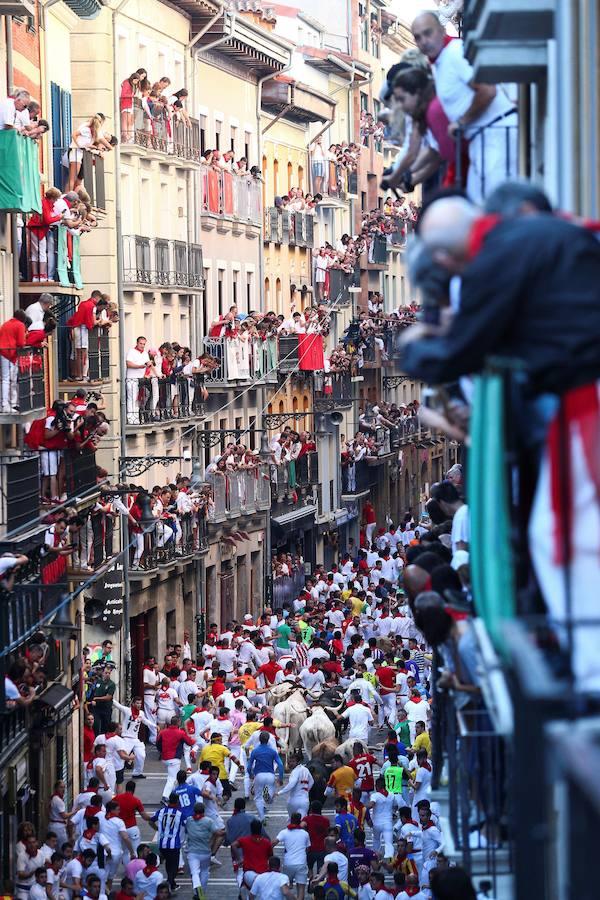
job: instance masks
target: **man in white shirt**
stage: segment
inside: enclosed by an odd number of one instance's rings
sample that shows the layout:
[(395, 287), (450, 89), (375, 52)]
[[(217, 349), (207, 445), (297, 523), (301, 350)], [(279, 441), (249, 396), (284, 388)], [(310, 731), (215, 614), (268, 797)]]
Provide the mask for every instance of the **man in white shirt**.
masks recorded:
[(300, 827), (302, 816), (300, 812), (293, 812), (290, 819), (290, 825), (279, 833), (273, 842), (273, 846), (281, 843), (284, 847), (283, 870), (288, 877), (291, 885), (296, 884), (298, 900), (303, 900), (308, 877), (307, 852), (310, 846), (311, 840), (307, 831)]
[(49, 293), (42, 293), (37, 301), (35, 301), (26, 308), (26, 312), (31, 320), (30, 331), (40, 331), (44, 329), (44, 314), (50, 311), (53, 302), (52, 297)]
[(139, 403), (138, 399), (139, 385), (139, 379), (145, 378), (146, 368), (150, 361), (149, 355), (145, 348), (147, 341), (144, 336), (139, 336), (136, 341), (135, 347), (129, 350), (126, 357), (126, 369), (127, 419), (127, 424), (139, 424)]
[(499, 183), (516, 176), (518, 159), (517, 144), (518, 121), (514, 105), (500, 86), (476, 83), (473, 79), (474, 70), (465, 58), (463, 41), (447, 37), (444, 27), (435, 13), (424, 13), (417, 16), (412, 24), (413, 36), (419, 50), (427, 56), (431, 64), (438, 98), (449, 121), (451, 136), (461, 129), (468, 142), (469, 152), (469, 167), (467, 194), (474, 203), (480, 203)]
[(108, 839), (112, 853), (106, 864), (106, 875), (109, 891), (113, 879), (121, 862), (124, 850), (127, 850), (131, 857), (135, 856), (134, 848), (124, 822), (120, 815), (118, 802), (110, 801), (106, 807), (106, 814), (100, 823), (100, 833)]
[(16, 89), (12, 97), (8, 97), (0, 102), (0, 129), (13, 128), (21, 132), (25, 125), (29, 124), (29, 119), (27, 108), (31, 100), (30, 94), (25, 89)]
[(281, 900), (282, 897), (288, 900), (293, 900), (296, 896), (295, 892), (291, 890), (289, 886), (290, 882), (288, 876), (280, 871), (281, 865), (280, 861), (278, 857), (272, 856), (269, 860), (269, 871), (256, 876), (252, 884), (250, 895), (251, 900)]
[(159, 681), (159, 677), (156, 671), (156, 666), (154, 656), (146, 660), (143, 671), (144, 712), (146, 719), (150, 722), (149, 729), (149, 742), (155, 744), (156, 742), (157, 733), (156, 722), (156, 709), (155, 696)]
[(317, 659), (307, 668), (302, 669), (298, 676), (303, 686), (309, 693), (313, 699), (320, 697), (325, 683), (325, 678), (321, 668), (321, 661)]
[(143, 771), (146, 756), (145, 747), (139, 736), (141, 724), (145, 725), (150, 730), (153, 726), (153, 722), (146, 717), (141, 711), (142, 701), (141, 697), (134, 697), (130, 707), (125, 706), (114, 700), (113, 705), (122, 713), (122, 728), (121, 735), (126, 752), (133, 755), (134, 763), (132, 778), (145, 778)]
[(370, 708), (358, 699), (360, 696), (359, 691), (354, 691), (352, 694), (353, 701), (341, 715), (337, 716), (338, 719), (347, 719), (350, 724), (350, 728), (348, 736), (348, 740), (354, 740), (363, 742), (366, 746), (368, 742), (369, 728), (374, 722), (373, 716)]
[(237, 651), (230, 649), (228, 640), (223, 638), (216, 652), (216, 658), (219, 663), (219, 668), (226, 672), (227, 675), (232, 675), (237, 661)]

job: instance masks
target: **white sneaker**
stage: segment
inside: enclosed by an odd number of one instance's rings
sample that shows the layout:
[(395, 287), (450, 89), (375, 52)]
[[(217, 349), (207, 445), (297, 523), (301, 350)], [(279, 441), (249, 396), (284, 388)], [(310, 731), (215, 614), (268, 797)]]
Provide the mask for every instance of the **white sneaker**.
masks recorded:
[(223, 865), (222, 864), (215, 856), (211, 856), (210, 863), (210, 864), (214, 866), (220, 867)]

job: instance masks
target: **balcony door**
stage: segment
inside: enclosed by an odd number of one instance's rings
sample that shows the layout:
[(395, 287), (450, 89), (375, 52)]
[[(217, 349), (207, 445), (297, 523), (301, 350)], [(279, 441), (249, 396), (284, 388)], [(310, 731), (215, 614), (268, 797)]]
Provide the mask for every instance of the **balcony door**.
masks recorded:
[(54, 184), (58, 187), (63, 187), (63, 172), (67, 172), (62, 167), (62, 156), (70, 144), (72, 131), (72, 106), (71, 93), (61, 88), (58, 84), (51, 82), (52, 137), (52, 149)]

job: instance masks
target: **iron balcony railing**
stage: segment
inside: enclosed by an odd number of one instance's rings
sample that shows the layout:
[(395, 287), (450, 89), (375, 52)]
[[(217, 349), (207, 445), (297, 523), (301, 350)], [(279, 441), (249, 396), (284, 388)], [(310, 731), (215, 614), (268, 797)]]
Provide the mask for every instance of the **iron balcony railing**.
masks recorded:
[(142, 284), (163, 286), (186, 287), (202, 289), (203, 285), (203, 260), (202, 247), (197, 244), (188, 244), (184, 241), (161, 238), (150, 238), (138, 235), (127, 235), (123, 237), (124, 281), (128, 284)]
[[(29, 225), (31, 217), (25, 217), (25, 226), (18, 228), (19, 262), (20, 279), (22, 283), (40, 284), (41, 291), (58, 286), (83, 289), (83, 282), (81, 272), (80, 235), (71, 233), (65, 225), (53, 224), (43, 231)], [(90, 235), (86, 235), (88, 240), (92, 239)]]
[(303, 567), (291, 568), (289, 576), (282, 575), (273, 577), (273, 604), (274, 608), (284, 608), (286, 604), (290, 606), (300, 594), (304, 588), (306, 583), (306, 578)]
[(314, 247), (314, 215), (310, 213), (294, 212), (286, 209), (280, 210), (275, 207), (271, 207), (266, 210), (264, 232), (265, 242), (310, 248)]
[(97, 474), (96, 455), (94, 450), (86, 449), (68, 448), (62, 451), (65, 469), (66, 494), (70, 497), (75, 497), (85, 493), (89, 493), (97, 484)]
[(455, 185), (466, 188), (468, 196), (475, 202), (482, 202), (499, 184), (516, 176), (519, 168), (519, 132), (516, 106), (514, 111), (506, 116), (503, 121), (471, 131), (459, 130), (455, 138), (456, 154)]
[(44, 349), (24, 347), (16, 350), (12, 349), (0, 350), (5, 365), (0, 383), (0, 421), (3, 415), (12, 417), (27, 414), (29, 419), (34, 411), (43, 411), (46, 407), (45, 377), (46, 373), (45, 354)]
[(40, 481), (39, 458), (36, 454), (26, 455), (10, 451), (4, 451), (0, 456), (0, 537), (10, 533), (37, 519), (39, 514), (40, 494)]
[(75, 366), (80, 364), (75, 355), (73, 330), (66, 325), (67, 319), (76, 312), (76, 299), (68, 296), (59, 311), (59, 323), (56, 335), (56, 343), (58, 367), (58, 377), (61, 382), (70, 380), (96, 382), (109, 380), (111, 376), (110, 371), (110, 328), (98, 326), (88, 330), (87, 338), (88, 342), (87, 355), (87, 372), (83, 374)]
[(163, 377), (126, 378), (127, 392), (127, 425), (134, 425), (201, 417), (205, 415), (206, 410), (202, 394), (206, 376), (199, 374), (193, 375), (176, 374)]
[(379, 478), (377, 471), (363, 459), (356, 462), (343, 462), (342, 467), (342, 494), (359, 494), (370, 490), (377, 482)]
[(72, 536), (71, 541), (74, 551), (69, 560), (68, 567), (70, 575), (77, 574), (85, 575), (101, 567), (116, 555), (120, 549), (119, 532), (120, 516), (100, 508), (101, 504), (96, 507), (79, 514), (79, 517), (84, 519), (84, 524)]
[(350, 372), (314, 372), (313, 384), (314, 405), (316, 411), (322, 410), (350, 408), (353, 401), (353, 387)]
[[(329, 199), (341, 202), (345, 201), (351, 192), (355, 196), (357, 189), (357, 173), (331, 160), (324, 160), (316, 159), (314, 154), (309, 154), (309, 161), (311, 176), (311, 193), (316, 194), (322, 194), (325, 203)], [(355, 176), (349, 181), (351, 175)]]
[(205, 376), (207, 386), (224, 386), (250, 380), (273, 384), (277, 382), (277, 374), (279, 354), (278, 339), (274, 337), (264, 339), (258, 338), (247, 339), (235, 336), (231, 337), (204, 338), (205, 352), (218, 362), (218, 366)]
[(222, 473), (217, 471), (206, 476), (206, 481), (211, 485), (213, 500), (213, 505), (209, 510), (208, 521), (214, 523), (270, 508), (271, 500), (268, 465), (262, 464), (251, 468)]
[(259, 226), (262, 220), (262, 209), (261, 182), (250, 175), (238, 174), (203, 166), (201, 173), (201, 188), (202, 208), (203, 214), (229, 219), (236, 219), (243, 223)]
[(360, 268), (356, 268), (351, 272), (347, 272), (342, 269), (333, 267), (329, 269), (329, 292), (328, 297), (329, 303), (336, 307), (343, 308), (350, 306), (352, 302), (353, 293), (360, 289)]
[(157, 519), (151, 526), (145, 525), (141, 533), (133, 534), (131, 528), (128, 529), (128, 539), (132, 545), (129, 550), (129, 569), (132, 577), (138, 577), (151, 570), (155, 570), (160, 566), (172, 565), (197, 553), (205, 552), (208, 548), (208, 535), (207, 522), (208, 508), (203, 508), (197, 511), (182, 514), (170, 513)]
[(168, 110), (157, 104), (144, 103), (140, 98), (133, 98), (133, 118), (130, 129), (121, 129), (121, 142), (125, 146), (133, 144), (146, 149), (160, 152), (186, 161), (199, 163), (201, 156), (200, 128), (198, 120), (189, 118), (190, 126), (170, 114)]

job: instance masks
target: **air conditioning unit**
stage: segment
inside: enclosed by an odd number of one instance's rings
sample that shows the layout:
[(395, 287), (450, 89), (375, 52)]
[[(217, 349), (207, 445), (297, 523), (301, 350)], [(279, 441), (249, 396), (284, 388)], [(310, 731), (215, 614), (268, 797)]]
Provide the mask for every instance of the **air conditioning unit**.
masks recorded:
[(0, 0), (0, 15), (11, 16), (35, 16), (35, 0)]

